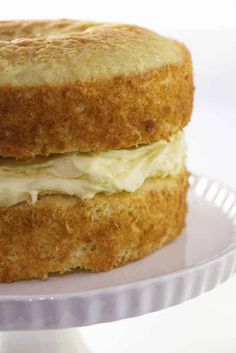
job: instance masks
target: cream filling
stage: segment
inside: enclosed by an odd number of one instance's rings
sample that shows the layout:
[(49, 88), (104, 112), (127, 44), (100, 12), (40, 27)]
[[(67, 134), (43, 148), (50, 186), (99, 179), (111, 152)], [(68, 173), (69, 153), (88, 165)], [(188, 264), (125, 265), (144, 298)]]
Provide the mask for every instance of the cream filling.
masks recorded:
[(5, 158), (0, 158), (0, 206), (4, 206), (8, 207), (24, 201), (34, 204), (37, 200), (39, 195), (52, 194), (61, 194), (74, 195), (84, 199), (91, 199), (98, 193), (102, 192), (109, 195), (123, 191), (134, 192), (139, 189), (147, 178), (154, 177), (164, 178), (168, 176), (173, 176), (178, 174), (183, 167), (185, 160), (185, 143), (183, 133), (178, 133), (168, 142), (164, 141), (160, 141), (153, 144), (127, 150), (116, 150), (98, 153), (69, 153), (58, 155), (54, 155), (47, 158), (38, 157), (34, 161), (29, 163)]

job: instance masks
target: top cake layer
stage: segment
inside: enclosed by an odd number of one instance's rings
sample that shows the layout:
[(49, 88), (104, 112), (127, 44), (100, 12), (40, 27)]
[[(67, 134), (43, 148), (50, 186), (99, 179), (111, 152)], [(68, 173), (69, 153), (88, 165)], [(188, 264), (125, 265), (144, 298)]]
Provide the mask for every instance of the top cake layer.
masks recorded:
[(105, 151), (113, 149), (127, 148), (168, 138), (183, 128), (191, 116), (193, 91), (191, 59), (189, 52), (182, 44), (139, 27), (126, 25), (101, 24), (88, 22), (64, 21), (53, 21), (0, 22), (0, 157), (31, 158), (37, 155), (45, 155), (77, 151)]

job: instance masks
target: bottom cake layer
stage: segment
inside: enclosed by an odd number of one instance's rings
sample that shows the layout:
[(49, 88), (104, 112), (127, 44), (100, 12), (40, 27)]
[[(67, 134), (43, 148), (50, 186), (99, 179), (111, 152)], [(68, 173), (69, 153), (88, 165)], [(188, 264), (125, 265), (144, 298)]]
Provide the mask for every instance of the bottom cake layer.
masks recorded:
[(138, 191), (133, 193), (123, 192), (109, 196), (98, 194), (91, 200), (85, 200), (72, 196), (54, 195), (42, 196), (33, 206), (23, 203), (8, 208), (0, 207), (0, 281), (10, 282), (25, 279), (37, 278), (46, 279), (50, 273), (63, 273), (76, 268), (93, 271), (106, 271), (126, 263), (143, 257), (151, 253), (176, 237), (181, 231), (184, 225), (187, 207), (186, 202), (186, 194), (188, 186), (188, 173), (184, 170), (180, 175), (163, 179), (155, 178), (148, 179)]

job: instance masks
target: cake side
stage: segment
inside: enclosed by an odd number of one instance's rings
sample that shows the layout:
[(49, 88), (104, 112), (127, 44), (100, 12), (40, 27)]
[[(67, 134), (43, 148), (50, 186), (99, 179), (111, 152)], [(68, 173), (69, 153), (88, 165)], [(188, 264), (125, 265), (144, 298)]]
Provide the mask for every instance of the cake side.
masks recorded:
[(155, 178), (148, 179), (139, 190), (133, 193), (122, 192), (108, 196), (100, 193), (90, 200), (82, 200), (74, 196), (53, 195), (41, 197), (34, 206), (23, 203), (10, 207), (0, 207), (0, 280), (9, 282), (23, 279), (40, 278), (47, 278), (50, 273), (58, 272), (63, 273), (76, 268), (93, 271), (106, 271), (149, 254), (177, 236), (184, 226), (186, 213), (186, 194), (188, 186), (188, 173), (184, 170), (177, 176), (163, 179)]
[(33, 158), (37, 155), (47, 156), (53, 153), (61, 153), (77, 151), (105, 151), (133, 147), (142, 144), (149, 144), (162, 139), (166, 140), (186, 126), (190, 119), (193, 103), (193, 90), (192, 69), (190, 56), (186, 55), (185, 65), (175, 66), (168, 66), (138, 75), (132, 76), (121, 76), (106, 80), (83, 82), (64, 86), (18, 87), (0, 87), (0, 156), (5, 157), (13, 157), (19, 159)]

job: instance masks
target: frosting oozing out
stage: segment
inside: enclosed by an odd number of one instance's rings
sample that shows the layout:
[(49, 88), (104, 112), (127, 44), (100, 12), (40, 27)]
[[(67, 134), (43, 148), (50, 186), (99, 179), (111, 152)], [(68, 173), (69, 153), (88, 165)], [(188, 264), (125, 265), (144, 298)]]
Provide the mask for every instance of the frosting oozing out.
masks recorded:
[(153, 144), (127, 150), (115, 150), (106, 152), (94, 153), (69, 153), (58, 155), (54, 155), (47, 158), (43, 157), (38, 157), (31, 162), (19, 161), (13, 160), (9, 158), (0, 158), (0, 206), (8, 207), (21, 202), (35, 203), (40, 195), (53, 194), (58, 194), (73, 195), (85, 199), (90, 199), (99, 193), (111, 194), (123, 191), (134, 192), (139, 189), (147, 178), (154, 177), (164, 178), (168, 176), (173, 176), (178, 174), (184, 166), (186, 148), (183, 133), (177, 133), (169, 142), (165, 141), (160, 141)]

